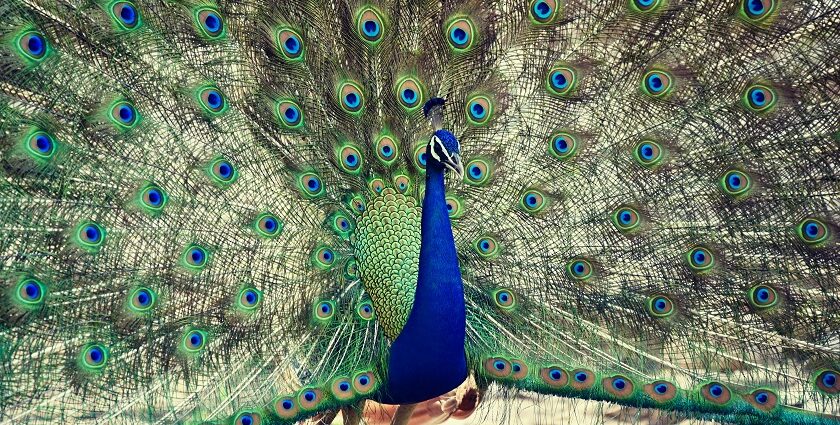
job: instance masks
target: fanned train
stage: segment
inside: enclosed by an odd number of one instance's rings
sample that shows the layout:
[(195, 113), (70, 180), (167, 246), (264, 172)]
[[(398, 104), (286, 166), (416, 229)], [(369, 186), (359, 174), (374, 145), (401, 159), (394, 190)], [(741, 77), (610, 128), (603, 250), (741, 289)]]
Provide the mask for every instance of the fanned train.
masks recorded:
[(833, 0), (490, 0), (337, 0), (3, 0), (0, 14), (0, 423), (213, 424), (257, 425), (306, 421), (372, 423), (371, 406), (399, 404), (392, 423), (406, 423), (416, 405), (455, 390), (458, 402), (508, 411), (483, 422), (516, 422), (517, 396), (558, 396), (600, 406), (655, 410), (671, 419), (741, 424), (831, 424), (840, 422), (840, 82), (840, 3)]

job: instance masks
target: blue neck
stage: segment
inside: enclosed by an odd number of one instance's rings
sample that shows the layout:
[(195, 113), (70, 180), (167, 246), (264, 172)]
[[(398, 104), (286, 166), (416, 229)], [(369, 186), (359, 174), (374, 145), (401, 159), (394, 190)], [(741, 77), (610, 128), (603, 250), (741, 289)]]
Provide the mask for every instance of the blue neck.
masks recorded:
[(429, 156), (427, 166), (426, 186), (422, 212), (421, 243), (418, 278), (413, 308), (403, 329), (391, 346), (387, 383), (382, 393), (384, 403), (399, 404), (414, 403), (435, 397), (451, 390), (463, 382), (467, 374), (466, 358), (464, 349), (466, 320), (463, 288), (457, 255), (445, 198), (444, 166)]

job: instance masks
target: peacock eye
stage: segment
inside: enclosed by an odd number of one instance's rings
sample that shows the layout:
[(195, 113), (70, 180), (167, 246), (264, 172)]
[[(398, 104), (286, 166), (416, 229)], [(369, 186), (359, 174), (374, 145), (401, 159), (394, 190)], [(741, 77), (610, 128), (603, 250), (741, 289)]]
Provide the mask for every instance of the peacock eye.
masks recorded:
[(104, 242), (105, 236), (105, 230), (98, 224), (94, 222), (87, 222), (81, 224), (77, 229), (76, 238), (81, 247), (91, 251), (98, 250)]
[(383, 40), (384, 32), (384, 27), (383, 20), (378, 10), (371, 7), (367, 7), (359, 12), (357, 19), (357, 29), (360, 36), (364, 41), (371, 45), (376, 45)]
[(284, 419), (288, 419), (292, 418), (296, 416), (298, 412), (298, 406), (294, 397), (282, 397), (274, 402), (274, 411), (280, 418)]
[(540, 376), (543, 382), (547, 384), (552, 387), (557, 388), (565, 386), (568, 382), (568, 375), (562, 368), (555, 366), (550, 366), (540, 370)]
[(296, 32), (290, 29), (287, 28), (278, 30), (276, 37), (276, 42), (281, 53), (287, 60), (296, 61), (303, 58), (304, 51), (304, 47), (301, 36)]
[(98, 371), (105, 367), (109, 357), (108, 350), (103, 345), (96, 343), (86, 346), (82, 351), (82, 365), (89, 371)]
[(48, 42), (40, 32), (33, 30), (29, 30), (19, 36), (17, 44), (19, 53), (25, 58), (33, 61), (38, 62), (44, 59), (48, 51)]
[(16, 299), (22, 303), (24, 308), (30, 308), (39, 306), (43, 303), (46, 291), (45, 287), (39, 280), (32, 278), (26, 278), (19, 281), (15, 292), (16, 296)]
[(524, 192), (520, 200), (520, 205), (527, 213), (536, 214), (543, 210), (547, 204), (545, 196), (539, 191), (535, 189), (531, 189)]
[(368, 300), (359, 304), (356, 311), (360, 318), (366, 321), (372, 320), (374, 317), (374, 310), (372, 305)]
[(395, 187), (399, 193), (404, 193), (408, 192), (411, 188), (411, 182), (410, 178), (406, 175), (400, 174), (395, 177), (393, 182)]
[(332, 395), (339, 400), (347, 400), (353, 397), (354, 393), (352, 383), (350, 379), (346, 377), (339, 377), (332, 382), (331, 389)]
[(499, 246), (495, 238), (489, 236), (485, 236), (478, 239), (474, 242), (474, 247), (476, 252), (483, 258), (487, 259), (491, 259), (497, 257), (499, 253)]
[(168, 198), (165, 192), (157, 185), (150, 183), (143, 188), (140, 192), (140, 204), (145, 211), (153, 215), (160, 212), (163, 209), (167, 202)]
[(640, 226), (641, 220), (638, 211), (629, 206), (621, 206), (613, 212), (612, 217), (613, 224), (622, 232), (631, 232), (635, 230)]
[(208, 170), (209, 175), (214, 182), (222, 186), (228, 185), (234, 182), (238, 176), (235, 168), (229, 160), (223, 158), (219, 158), (210, 163)]
[(629, 397), (633, 393), (634, 386), (632, 382), (629, 378), (620, 375), (604, 379), (602, 383), (605, 390), (614, 396), (620, 399)]
[(571, 385), (576, 389), (580, 390), (589, 388), (593, 386), (595, 382), (595, 375), (592, 371), (585, 369), (577, 369), (570, 372), (571, 380)]
[(142, 288), (137, 288), (132, 291), (129, 297), (129, 309), (136, 313), (145, 313), (149, 311), (154, 307), (157, 298), (155, 293), (149, 289), (141, 287)]
[(761, 22), (768, 18), (775, 8), (776, 7), (775, 0), (742, 0), (742, 4), (740, 12), (741, 16), (750, 22), (757, 23)]
[(751, 188), (751, 180), (747, 174), (739, 170), (729, 170), (721, 177), (721, 184), (725, 193), (732, 196), (741, 197), (747, 194)]
[(303, 124), (303, 114), (299, 106), (294, 102), (290, 100), (282, 100), (277, 103), (276, 110), (276, 114), (282, 126), (289, 129), (295, 129), (300, 128)]
[(182, 259), (182, 263), (188, 268), (194, 270), (199, 270), (206, 266), (208, 258), (208, 253), (203, 247), (196, 245), (190, 245), (185, 250)]
[(834, 395), (840, 393), (840, 372), (833, 370), (824, 370), (817, 375), (815, 382), (818, 389), (823, 392)]
[(508, 310), (513, 309), (516, 305), (516, 300), (513, 293), (507, 289), (499, 289), (493, 293), (493, 298), (496, 305), (504, 310)]
[(547, 75), (547, 86), (550, 93), (561, 96), (569, 94), (574, 89), (577, 84), (577, 78), (575, 70), (573, 68), (566, 66), (560, 66), (550, 69)]
[(650, 96), (656, 98), (662, 97), (669, 93), (672, 88), (673, 80), (670, 74), (661, 70), (651, 70), (644, 74), (642, 84), (643, 91)]
[(197, 9), (195, 14), (196, 22), (202, 34), (211, 39), (220, 39), (224, 34), (224, 23), (218, 12), (212, 9), (207, 8)]
[(570, 134), (563, 132), (552, 135), (549, 141), (550, 145), (549, 152), (558, 159), (565, 160), (573, 156), (577, 152), (578, 144), (577, 139)]
[(419, 169), (424, 170), (426, 169), (427, 159), (427, 144), (420, 143), (417, 147), (414, 152), (413, 156), (415, 164)]
[(512, 371), (510, 362), (506, 359), (499, 357), (491, 357), (493, 358), (488, 358), (483, 362), (484, 370), (491, 376), (497, 378), (505, 378), (511, 375)]
[(356, 82), (346, 81), (339, 86), (338, 93), (340, 106), (347, 112), (354, 115), (358, 115), (363, 110), (364, 104), (364, 97), (361, 88)]
[(215, 115), (222, 113), (227, 107), (227, 101), (221, 92), (216, 87), (208, 87), (200, 90), (199, 99), (202, 107), (208, 112)]
[(805, 218), (797, 227), (797, 233), (801, 240), (807, 244), (812, 245), (819, 245), (827, 241), (830, 233), (828, 228), (825, 223), (815, 218)]
[(128, 1), (120, 1), (113, 3), (110, 9), (112, 17), (120, 28), (126, 30), (136, 29), (140, 23), (140, 16), (134, 4)]
[(756, 84), (747, 88), (744, 94), (744, 102), (748, 109), (754, 112), (761, 113), (770, 111), (776, 105), (776, 93), (770, 86)]
[(253, 288), (245, 288), (239, 293), (238, 300), (238, 306), (242, 309), (246, 311), (251, 311), (257, 308), (262, 298), (262, 293)]
[(634, 150), (634, 156), (639, 164), (643, 166), (643, 167), (652, 168), (660, 164), (663, 158), (663, 150), (660, 144), (650, 140), (643, 140), (637, 144)]
[(663, 0), (631, 0), (630, 5), (632, 10), (639, 12), (651, 12), (659, 8), (662, 4)]
[(205, 347), (206, 343), (206, 333), (202, 331), (193, 329), (186, 332), (183, 338), (182, 345), (183, 349), (188, 353), (194, 354), (200, 351)]
[(365, 201), (363, 197), (359, 195), (354, 195), (349, 199), (348, 204), (352, 210), (359, 214), (363, 213), (366, 209), (366, 205)]
[(357, 393), (364, 395), (371, 393), (375, 389), (377, 385), (377, 381), (375, 376), (370, 372), (363, 372), (356, 375), (353, 380), (353, 386)]
[(414, 77), (406, 77), (398, 82), (396, 90), (399, 103), (408, 111), (414, 111), (422, 105), (423, 97), (423, 91), (420, 82)]
[(731, 392), (725, 385), (715, 382), (711, 382), (701, 387), (701, 395), (707, 400), (715, 404), (721, 405), (729, 402), (731, 397)]
[(475, 28), (472, 20), (466, 17), (452, 19), (446, 28), (447, 40), (451, 47), (456, 51), (466, 51), (472, 48), (474, 44), (475, 34)]
[(538, 24), (545, 24), (553, 22), (556, 18), (558, 11), (558, 4), (556, 0), (532, 0), (529, 9), (530, 14), (533, 21)]
[(656, 401), (662, 403), (672, 400), (677, 394), (677, 390), (674, 384), (666, 381), (656, 381), (650, 384), (644, 386), (644, 392)]
[(334, 263), (336, 259), (336, 255), (331, 248), (324, 246), (317, 248), (313, 251), (312, 257), (313, 265), (320, 269), (329, 269)]
[(341, 168), (345, 171), (356, 175), (362, 168), (363, 158), (361, 154), (357, 148), (353, 146), (348, 145), (343, 147), (339, 151), (339, 160)]
[(376, 144), (376, 150), (377, 156), (381, 161), (387, 165), (391, 165), (397, 156), (398, 152), (397, 144), (391, 136), (384, 135), (379, 137)]
[(466, 179), (467, 183), (476, 186), (484, 185), (488, 182), (491, 175), (492, 168), (489, 162), (483, 159), (474, 159), (466, 164), (465, 171), (466, 169)]
[(591, 277), (593, 273), (593, 269), (591, 264), (588, 260), (584, 259), (576, 259), (569, 262), (566, 268), (569, 275), (573, 280), (583, 281), (587, 280)]
[(111, 106), (110, 116), (113, 122), (121, 129), (129, 129), (134, 127), (139, 121), (137, 112), (133, 105), (126, 101), (119, 101)]
[(261, 425), (262, 418), (260, 414), (255, 412), (244, 412), (239, 414), (234, 422), (234, 425)]
[(42, 131), (36, 131), (30, 135), (26, 144), (27, 151), (36, 158), (43, 160), (48, 160), (55, 154), (56, 148), (56, 143), (50, 135)]
[(490, 100), (487, 96), (479, 95), (471, 97), (467, 102), (466, 113), (469, 122), (474, 125), (482, 125), (488, 123), (492, 115), (492, 104)]
[(751, 288), (748, 294), (750, 303), (755, 307), (760, 309), (772, 307), (778, 302), (778, 295), (775, 289), (767, 285), (760, 284)]
[(667, 297), (663, 295), (659, 295), (648, 298), (648, 312), (653, 316), (659, 318), (663, 318), (671, 316), (675, 312), (673, 302)]
[(698, 246), (688, 251), (686, 255), (688, 260), (688, 263), (692, 270), (700, 272), (707, 271), (714, 266), (714, 257), (711, 251), (704, 247)]
[(320, 178), (316, 174), (312, 173), (305, 173), (298, 178), (298, 182), (303, 194), (308, 197), (312, 198), (320, 196), (324, 194), (324, 187)]
[(448, 214), (451, 219), (457, 219), (464, 215), (465, 210), (463, 202), (461, 199), (453, 195), (446, 196), (446, 206)]
[(268, 238), (271, 238), (279, 235), (282, 230), (283, 225), (277, 217), (270, 213), (263, 213), (256, 218), (254, 227), (258, 235)]

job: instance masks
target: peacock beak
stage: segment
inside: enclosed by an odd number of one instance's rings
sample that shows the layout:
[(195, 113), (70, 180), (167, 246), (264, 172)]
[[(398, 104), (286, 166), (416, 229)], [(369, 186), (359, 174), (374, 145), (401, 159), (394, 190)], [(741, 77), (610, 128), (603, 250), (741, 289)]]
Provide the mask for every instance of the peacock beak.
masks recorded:
[(463, 180), (464, 172), (464, 168), (459, 154), (452, 154), (451, 156), (443, 158), (441, 162), (450, 170), (456, 173), (459, 179), (459, 180)]

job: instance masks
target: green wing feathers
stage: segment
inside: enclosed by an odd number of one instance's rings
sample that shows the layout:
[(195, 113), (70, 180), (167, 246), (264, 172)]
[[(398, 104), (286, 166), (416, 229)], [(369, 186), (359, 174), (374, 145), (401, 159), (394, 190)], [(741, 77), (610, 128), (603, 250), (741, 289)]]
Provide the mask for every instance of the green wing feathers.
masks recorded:
[(468, 360), (483, 400), (513, 412), (518, 392), (600, 401), (628, 408), (657, 408), (672, 416), (730, 423), (834, 423), (840, 416), (840, 259), (838, 255), (840, 124), (838, 5), (831, 1), (751, 0), (725, 2), (672, 0), (428, 2), (10, 0), (0, 5), (0, 229), (2, 300), (0, 315), (0, 420), (12, 422), (204, 423), (286, 423), (363, 406), (383, 382), (388, 349), (411, 311), (417, 276), (426, 146), (432, 130), (420, 107), (431, 97), (446, 97), (445, 125), (460, 141), (465, 180), (447, 177), (447, 201), (466, 291)]

